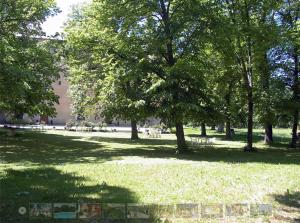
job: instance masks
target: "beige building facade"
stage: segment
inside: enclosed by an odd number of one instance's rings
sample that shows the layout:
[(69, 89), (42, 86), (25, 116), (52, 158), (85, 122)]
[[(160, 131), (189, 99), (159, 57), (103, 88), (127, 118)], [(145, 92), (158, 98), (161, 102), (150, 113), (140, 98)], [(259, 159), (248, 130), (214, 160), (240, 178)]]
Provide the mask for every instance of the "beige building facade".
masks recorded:
[(54, 93), (58, 96), (59, 96), (59, 104), (55, 104), (56, 113), (57, 113), (55, 117), (49, 117), (48, 120), (48, 124), (63, 125), (64, 125), (70, 120), (74, 120), (76, 119), (75, 115), (72, 114), (72, 102), (69, 90), (69, 85), (65, 76), (63, 73), (60, 73), (60, 76), (58, 80), (54, 83), (53, 84)]

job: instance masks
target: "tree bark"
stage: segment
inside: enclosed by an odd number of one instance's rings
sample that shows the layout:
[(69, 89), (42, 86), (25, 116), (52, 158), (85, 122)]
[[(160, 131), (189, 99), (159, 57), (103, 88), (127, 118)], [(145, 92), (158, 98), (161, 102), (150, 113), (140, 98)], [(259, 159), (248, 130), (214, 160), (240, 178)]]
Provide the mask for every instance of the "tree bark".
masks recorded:
[(271, 93), (270, 92), (270, 77), (271, 77), (269, 64), (268, 63), (268, 57), (266, 51), (263, 55), (262, 59), (260, 60), (260, 64), (259, 68), (261, 72), (262, 90), (265, 94), (264, 95), (265, 99), (264, 106), (264, 111), (263, 115), (264, 117), (264, 128), (265, 130), (264, 143), (269, 144), (273, 142), (273, 128), (272, 124), (273, 120), (271, 118), (272, 114), (271, 113), (270, 106), (267, 104), (271, 104), (270, 97)]
[(231, 115), (230, 113), (231, 99), (233, 84), (233, 82), (231, 81), (228, 86), (228, 91), (226, 95), (225, 94), (226, 107), (225, 111), (226, 121), (226, 128), (225, 130), (226, 134), (225, 138), (228, 140), (230, 140), (232, 139), (231, 124)]
[(201, 136), (206, 137), (207, 136), (206, 131), (206, 126), (204, 122), (202, 122), (201, 125)]
[(297, 109), (294, 113), (293, 118), (292, 136), (292, 139), (290, 145), (291, 148), (297, 148), (297, 144), (298, 138), (297, 131), (299, 119), (299, 112)]
[[(159, 0), (159, 6), (160, 4), (162, 18), (164, 25), (164, 34), (166, 38), (166, 57), (167, 63), (169, 67), (173, 67), (174, 66), (176, 61), (175, 61), (173, 49), (173, 36), (171, 32), (169, 13), (169, 11), (170, 1), (168, 6), (167, 7), (164, 0)], [(184, 153), (188, 151), (188, 148), (185, 141), (182, 119), (177, 119), (175, 122), (176, 129), (177, 145), (177, 149), (176, 153)], [(178, 93), (179, 87), (178, 83), (174, 83), (176, 84), (173, 84), (173, 92), (174, 90), (173, 98), (173, 102), (176, 103), (179, 101)], [(177, 115), (173, 116), (177, 118)], [(177, 113), (175, 111), (174, 114), (176, 114)]]
[[(254, 104), (253, 97), (253, 51), (253, 42), (251, 37), (249, 34), (245, 34), (247, 35), (247, 45), (246, 47), (248, 56), (244, 59), (239, 59), (241, 63), (243, 71), (243, 77), (247, 94), (248, 113), (247, 122), (247, 144), (244, 149), (244, 151), (248, 151), (250, 152), (255, 151), (253, 147), (253, 108)], [(246, 18), (247, 28), (249, 31), (251, 28), (251, 21), (249, 13), (250, 13), (250, 8), (246, 1), (245, 2), (245, 14)], [(239, 38), (239, 44), (241, 48), (243, 48)]]
[(226, 117), (226, 134), (225, 138), (228, 140), (232, 139), (231, 127), (231, 123), (229, 117)]
[[(299, 60), (297, 52), (299, 52), (298, 51), (295, 47), (294, 52), (294, 61), (295, 65), (293, 77), (294, 81), (293, 92), (293, 99), (295, 102), (296, 103), (300, 101), (300, 95), (299, 97), (300, 91), (299, 93), (300, 86), (299, 79), (298, 74), (299, 76), (299, 66), (298, 68)], [(299, 109), (297, 108), (296, 107), (293, 116), (292, 138), (291, 140), (290, 147), (292, 148), (296, 148), (297, 146), (297, 142), (298, 138), (297, 133), (299, 118)]]
[(138, 140), (139, 138), (138, 136), (137, 123), (135, 120), (131, 120), (131, 139), (134, 140)]
[(269, 144), (273, 142), (273, 127), (271, 123), (265, 123), (265, 131), (264, 142), (267, 144)]
[(250, 88), (248, 88), (247, 100), (248, 102), (248, 115), (247, 132), (247, 145), (245, 149), (245, 151), (254, 151), (253, 146), (253, 94), (251, 86)]
[(188, 152), (188, 147), (187, 147), (184, 134), (183, 123), (179, 121), (177, 121), (176, 124), (176, 129), (177, 145), (177, 153), (184, 153)]

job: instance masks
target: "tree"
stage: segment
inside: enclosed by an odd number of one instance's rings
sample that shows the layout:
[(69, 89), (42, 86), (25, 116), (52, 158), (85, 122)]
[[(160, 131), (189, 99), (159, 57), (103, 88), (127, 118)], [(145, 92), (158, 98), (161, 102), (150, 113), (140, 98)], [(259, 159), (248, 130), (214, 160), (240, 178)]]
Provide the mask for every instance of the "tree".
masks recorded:
[(300, 20), (300, 5), (299, 1), (293, 0), (284, 0), (280, 9), (278, 12), (280, 21), (280, 25), (282, 32), (282, 42), (279, 48), (280, 55), (277, 57), (278, 63), (282, 65), (281, 67), (281, 71), (286, 74), (287, 85), (292, 92), (292, 97), (287, 104), (287, 108), (289, 108), (293, 114), (292, 135), (290, 146), (292, 148), (296, 148), (297, 144), (297, 131), (299, 120), (300, 96), (299, 68), (300, 42), (299, 32), (300, 32), (299, 26)]
[(220, 2), (222, 19), (220, 19), (221, 31), (220, 33), (224, 38), (228, 44), (227, 46), (223, 44), (221, 47), (226, 54), (233, 58), (243, 81), (243, 88), (246, 94), (245, 96), (247, 103), (247, 146), (245, 147), (245, 151), (254, 151), (253, 144), (253, 127), (254, 105), (254, 98), (255, 82), (257, 82), (258, 76), (256, 68), (256, 59), (263, 46), (259, 43), (259, 37), (256, 33), (262, 33), (262, 31), (265, 27), (261, 25), (261, 14), (266, 15), (270, 15), (272, 10), (272, 2), (268, 1), (246, 0), (242, 1), (236, 0), (221, 0)]
[(68, 79), (71, 85), (71, 95), (73, 99), (73, 112), (88, 117), (92, 115), (100, 116), (107, 120), (116, 119), (130, 120), (132, 129), (131, 139), (135, 140), (138, 139), (138, 135), (137, 122), (145, 120), (148, 116), (152, 115), (148, 97), (144, 94), (145, 90), (150, 84), (147, 78), (141, 78), (142, 71), (133, 66), (129, 66), (121, 60), (114, 60), (110, 57), (104, 58), (103, 52), (99, 50), (98, 46), (91, 39), (82, 37), (81, 32), (87, 32), (82, 29), (85, 21), (84, 8), (78, 8), (73, 13), (72, 17), (66, 29), (67, 33), (66, 40), (66, 53), (67, 63), (70, 68), (70, 73)]
[(133, 68), (141, 71), (142, 80), (150, 78), (151, 86), (144, 91), (150, 97), (150, 106), (155, 108), (155, 114), (170, 125), (176, 126), (177, 148), (178, 152), (187, 152), (188, 148), (185, 141), (183, 125), (184, 117), (188, 117), (190, 113), (202, 109), (201, 102), (208, 100), (203, 91), (205, 83), (202, 70), (199, 66), (198, 55), (204, 45), (201, 44), (208, 22), (207, 18), (210, 12), (205, 1), (194, 0), (189, 2), (160, 0), (156, 1), (122, 1), (117, 4), (115, 0), (100, 0), (94, 2), (84, 10), (82, 21), (77, 29), (77, 42), (86, 43), (97, 52), (91, 56), (97, 58), (98, 64), (114, 62), (121, 62), (124, 66)]
[(0, 2), (0, 96), (0, 110), (6, 112), (14, 118), (21, 116), (25, 113), (32, 115), (40, 114), (43, 115), (52, 115), (56, 112), (53, 107), (57, 99), (51, 86), (53, 82), (58, 76), (58, 69), (56, 65), (56, 61), (48, 41), (41, 39), (43, 33), (40, 26), (43, 21), (48, 17), (56, 13), (57, 9), (53, 0), (44, 1), (42, 0), (27, 0), (7, 1), (5, 0)]
[(266, 144), (273, 143), (273, 124), (275, 116), (275, 110), (274, 106), (277, 99), (272, 97), (272, 93), (277, 90), (272, 88), (272, 72), (273, 68), (271, 67), (270, 58), (270, 53), (279, 41), (279, 30), (277, 27), (276, 12), (280, 6), (280, 1), (267, 1), (258, 8), (258, 14), (257, 23), (259, 27), (257, 30), (255, 38), (257, 42), (254, 46), (254, 50), (256, 53), (254, 62), (255, 66), (254, 68), (256, 73), (258, 74), (257, 81), (258, 82), (256, 92), (258, 100), (257, 105), (257, 111), (259, 115), (259, 118), (264, 127), (265, 131), (265, 135), (264, 140)]

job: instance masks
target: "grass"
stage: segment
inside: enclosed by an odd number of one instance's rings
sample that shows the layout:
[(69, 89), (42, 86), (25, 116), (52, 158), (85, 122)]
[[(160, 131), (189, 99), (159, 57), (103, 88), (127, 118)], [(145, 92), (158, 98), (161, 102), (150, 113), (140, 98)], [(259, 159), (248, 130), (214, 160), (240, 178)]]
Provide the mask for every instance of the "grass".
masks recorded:
[[(163, 139), (143, 139), (131, 142), (129, 133), (84, 133), (60, 131), (19, 131), (17, 137), (6, 137), (4, 132), (0, 130), (0, 150), (1, 154), (0, 175), (0, 200), (7, 202), (58, 202), (89, 201), (143, 203), (224, 203), (228, 204), (237, 203), (272, 203), (276, 209), (280, 208), (285, 211), (277, 213), (272, 219), (279, 222), (292, 221), (299, 219), (300, 207), (300, 150), (286, 149), (290, 136), (290, 130), (278, 129), (274, 131), (276, 144), (269, 146), (264, 145), (262, 141), (263, 137), (261, 130), (254, 130), (254, 142), (258, 153), (246, 153), (242, 151), (246, 138), (246, 130), (238, 129), (233, 141), (226, 141), (223, 135), (208, 130), (209, 137), (215, 137), (216, 141), (213, 148), (196, 148), (194, 153), (187, 155), (175, 155), (175, 135), (163, 135)], [(187, 137), (200, 134), (198, 129), (185, 129)]]

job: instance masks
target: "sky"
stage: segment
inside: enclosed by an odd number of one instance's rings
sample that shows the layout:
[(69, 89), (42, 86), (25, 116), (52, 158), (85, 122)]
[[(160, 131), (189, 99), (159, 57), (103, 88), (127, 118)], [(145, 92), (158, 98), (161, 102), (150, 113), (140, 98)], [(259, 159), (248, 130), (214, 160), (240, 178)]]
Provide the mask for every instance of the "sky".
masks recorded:
[(49, 17), (43, 24), (42, 27), (48, 36), (53, 35), (57, 32), (62, 32), (63, 30), (63, 26), (72, 10), (72, 6), (75, 5), (84, 3), (90, 1), (88, 0), (56, 0), (57, 4), (61, 11), (62, 12), (53, 17)]

